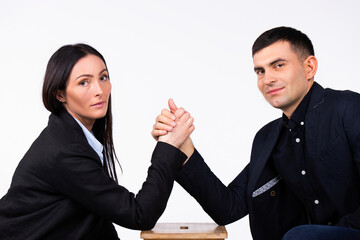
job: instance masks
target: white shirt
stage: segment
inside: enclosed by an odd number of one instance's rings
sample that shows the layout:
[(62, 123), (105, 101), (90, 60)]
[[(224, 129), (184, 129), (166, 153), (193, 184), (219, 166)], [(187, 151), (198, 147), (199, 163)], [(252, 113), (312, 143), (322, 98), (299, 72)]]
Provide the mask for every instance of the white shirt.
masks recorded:
[(95, 137), (92, 132), (89, 131), (80, 121), (75, 118), (74, 118), (80, 126), (82, 129), (89, 144), (98, 155), (100, 159), (102, 164), (103, 164), (103, 146)]

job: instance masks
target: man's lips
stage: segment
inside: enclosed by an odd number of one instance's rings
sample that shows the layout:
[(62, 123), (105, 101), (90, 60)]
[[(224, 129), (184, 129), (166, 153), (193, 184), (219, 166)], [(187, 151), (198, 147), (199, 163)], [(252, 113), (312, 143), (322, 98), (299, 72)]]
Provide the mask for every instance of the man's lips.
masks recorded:
[(285, 88), (283, 87), (279, 87), (281, 88), (273, 88), (269, 90), (268, 89), (266, 93), (270, 95), (273, 95), (278, 93), (283, 89)]

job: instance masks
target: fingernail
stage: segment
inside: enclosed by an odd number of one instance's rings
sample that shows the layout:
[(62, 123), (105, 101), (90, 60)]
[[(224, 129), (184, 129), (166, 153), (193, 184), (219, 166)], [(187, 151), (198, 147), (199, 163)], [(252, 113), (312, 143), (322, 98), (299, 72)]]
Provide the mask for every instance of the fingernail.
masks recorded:
[(171, 131), (172, 129), (172, 127), (168, 127), (168, 131)]
[(172, 122), (171, 125), (174, 126), (177, 124), (174, 122)]
[(172, 120), (175, 120), (175, 116), (171, 116)]

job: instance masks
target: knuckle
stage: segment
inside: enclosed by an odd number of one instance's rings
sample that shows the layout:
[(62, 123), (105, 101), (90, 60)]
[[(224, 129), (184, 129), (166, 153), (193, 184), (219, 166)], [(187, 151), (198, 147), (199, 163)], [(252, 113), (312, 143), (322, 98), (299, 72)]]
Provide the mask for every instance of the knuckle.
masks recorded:
[(162, 123), (166, 123), (167, 121), (167, 117), (163, 115), (159, 116), (158, 122)]
[(162, 116), (160, 116), (158, 122), (159, 123), (165, 123), (167, 119), (166, 117)]

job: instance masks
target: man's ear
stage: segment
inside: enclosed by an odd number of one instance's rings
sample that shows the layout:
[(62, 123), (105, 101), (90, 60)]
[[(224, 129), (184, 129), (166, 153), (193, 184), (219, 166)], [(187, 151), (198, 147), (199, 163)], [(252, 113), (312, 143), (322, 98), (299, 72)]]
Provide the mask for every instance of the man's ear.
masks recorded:
[(63, 91), (62, 90), (58, 90), (56, 94), (56, 96), (57, 100), (63, 103), (67, 102), (65, 100), (65, 95)]
[(317, 58), (314, 56), (309, 56), (309, 57), (305, 59), (304, 64), (305, 73), (308, 80), (313, 79), (317, 71), (318, 63)]

